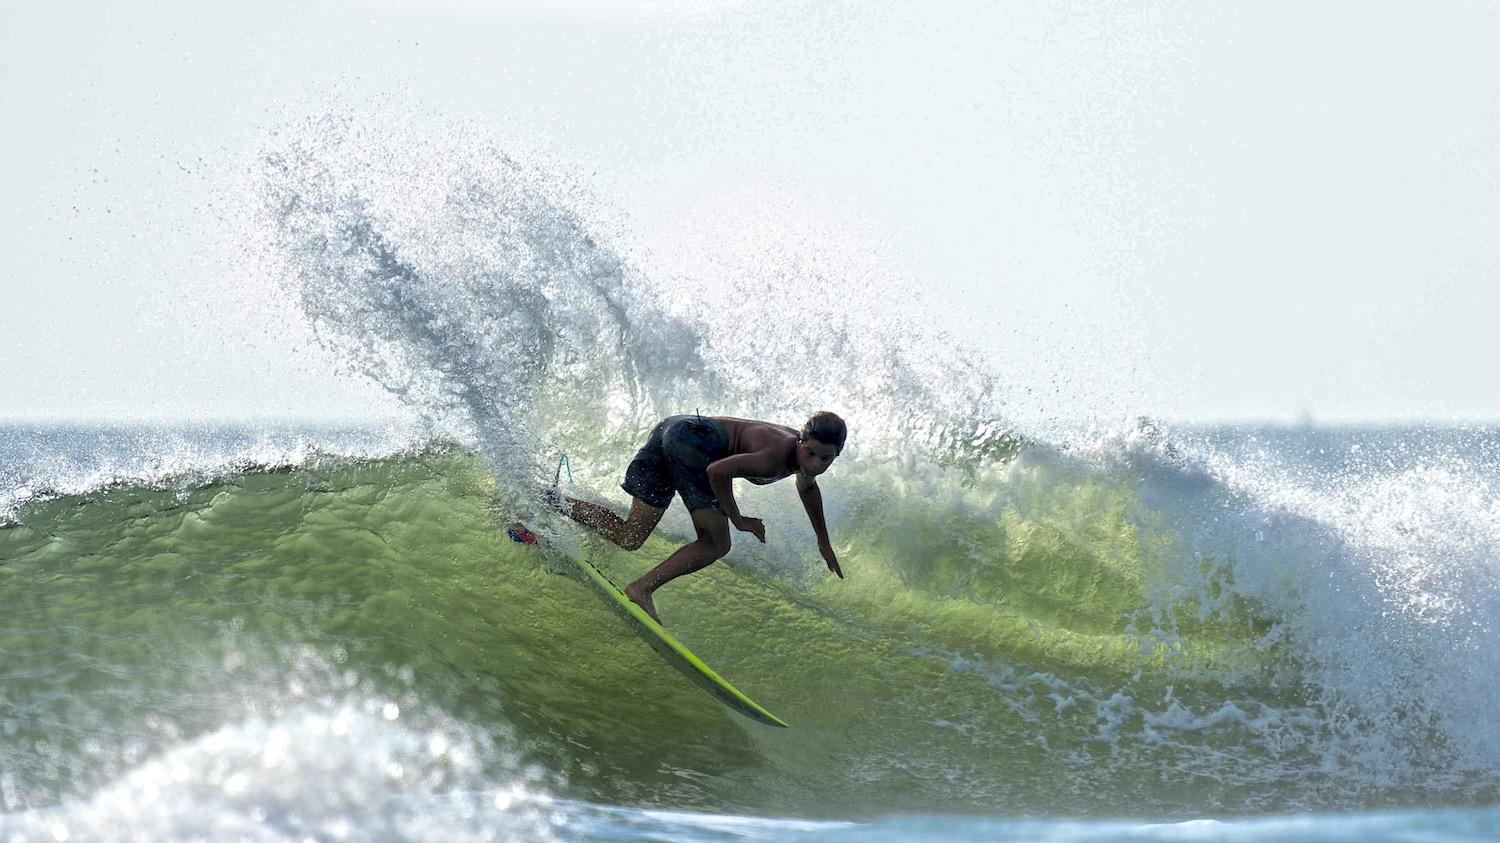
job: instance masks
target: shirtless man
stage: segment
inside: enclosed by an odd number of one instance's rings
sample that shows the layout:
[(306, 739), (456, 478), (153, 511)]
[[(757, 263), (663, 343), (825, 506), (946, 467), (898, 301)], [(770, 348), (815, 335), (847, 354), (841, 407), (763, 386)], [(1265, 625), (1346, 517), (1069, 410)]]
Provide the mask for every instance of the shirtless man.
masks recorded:
[(654, 591), (674, 578), (699, 570), (724, 556), (732, 546), (729, 524), (765, 542), (765, 527), (762, 520), (742, 514), (733, 494), (732, 479), (741, 477), (761, 486), (795, 474), (797, 489), (817, 539), (819, 550), (829, 570), (843, 577), (828, 535), (817, 477), (827, 470), (841, 451), (847, 435), (844, 420), (829, 412), (815, 412), (799, 431), (772, 423), (724, 417), (672, 416), (659, 423), (627, 469), (622, 488), (634, 497), (626, 518), (598, 504), (571, 498), (561, 498), (558, 510), (628, 550), (637, 550), (654, 530), (677, 492), (688, 509), (698, 536), (625, 588), (626, 595), (660, 623), (652, 598)]

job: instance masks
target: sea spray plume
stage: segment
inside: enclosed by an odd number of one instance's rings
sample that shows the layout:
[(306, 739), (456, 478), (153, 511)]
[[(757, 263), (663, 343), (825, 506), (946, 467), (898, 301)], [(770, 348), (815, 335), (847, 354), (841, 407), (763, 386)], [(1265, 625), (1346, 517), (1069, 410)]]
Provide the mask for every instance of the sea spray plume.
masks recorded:
[(804, 236), (789, 244), (752, 229), (742, 239), (754, 250), (711, 280), (735, 298), (716, 304), (685, 289), (659, 290), (606, 243), (596, 204), (557, 166), (529, 163), (499, 150), (478, 130), (449, 130), (425, 141), (406, 129), (365, 129), (345, 120), (324, 117), (273, 138), (255, 165), (260, 221), (255, 235), (279, 286), (327, 347), (447, 431), (478, 439), (489, 460), (519, 466), (536, 453), (538, 440), (567, 449), (627, 450), (661, 416), (690, 409), (799, 423), (815, 408), (835, 409), (851, 421), (855, 453), (879, 459), (910, 456), (963, 467), (1012, 454), (1017, 443), (1000, 416), (999, 381), (984, 359), (940, 334), (878, 269), (845, 260), (836, 238)]
[(607, 246), (586, 212), (592, 206), (564, 175), (500, 152), (475, 131), (451, 130), (426, 141), (393, 129), (367, 130), (346, 121), (324, 117), (276, 138), (257, 161), (261, 226), (278, 284), (311, 323), (320, 341), (335, 349), (353, 370), (378, 382), (446, 431), (475, 438), (492, 463), (520, 468), (536, 453), (536, 439), (569, 442), (631, 435), (659, 416), (700, 397), (713, 382), (698, 353), (701, 341), (690, 325), (655, 305), (654, 292)]
[[(886, 461), (914, 458), (973, 471), (987, 461), (1003, 461), (1013, 456), (1021, 441), (1005, 420), (1002, 404), (1005, 387), (990, 359), (944, 332), (932, 314), (874, 246), (817, 219), (792, 201), (762, 197), (767, 204), (761, 217), (738, 208), (729, 216), (740, 228), (717, 239), (715, 282), (734, 293), (735, 305), (703, 309), (710, 365), (735, 385), (743, 411), (799, 423), (812, 409), (833, 408), (850, 422), (852, 450), (859, 458)], [(748, 308), (763, 316), (750, 326), (743, 315)]]

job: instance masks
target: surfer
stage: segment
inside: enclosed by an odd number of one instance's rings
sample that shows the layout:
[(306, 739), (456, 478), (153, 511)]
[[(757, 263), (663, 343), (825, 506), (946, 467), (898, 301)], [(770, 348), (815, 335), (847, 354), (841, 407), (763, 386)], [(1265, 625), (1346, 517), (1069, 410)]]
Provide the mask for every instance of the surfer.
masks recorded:
[(670, 580), (701, 569), (723, 557), (731, 547), (730, 525), (765, 542), (765, 525), (760, 519), (742, 514), (734, 496), (732, 482), (737, 477), (762, 486), (792, 476), (829, 571), (844, 577), (828, 535), (817, 477), (825, 472), (840, 453), (848, 435), (844, 421), (832, 412), (821, 411), (811, 415), (800, 431), (778, 424), (734, 418), (693, 415), (672, 416), (658, 423), (627, 469), (621, 487), (633, 496), (630, 510), (624, 518), (605, 506), (560, 495), (554, 498), (557, 510), (628, 550), (638, 550), (660, 521), (676, 492), (688, 509), (698, 536), (624, 589), (626, 595), (660, 623), (653, 601), (653, 593)]

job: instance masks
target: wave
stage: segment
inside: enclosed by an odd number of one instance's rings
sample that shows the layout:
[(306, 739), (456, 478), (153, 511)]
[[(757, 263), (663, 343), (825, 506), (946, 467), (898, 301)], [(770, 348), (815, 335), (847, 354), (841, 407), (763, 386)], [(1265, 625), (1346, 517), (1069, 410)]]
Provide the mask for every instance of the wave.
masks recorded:
[[(1255, 559), (1229, 544), (1195, 556), (1165, 523), (1192, 510), (1165, 510), (1141, 489), (1211, 487), (1206, 479), (1137, 452), (1128, 471), (1034, 445), (987, 475), (940, 469), (894, 477), (888, 467), (846, 470), (834, 522), (850, 579), (824, 580), (802, 536), (774, 538), (663, 590), (659, 604), (678, 634), (719, 670), (794, 725), (783, 734), (742, 722), (658, 660), (595, 593), (543, 550), (509, 541), (503, 527), (528, 507), (495, 481), (483, 454), (462, 445), (434, 445), (401, 455), (249, 470), (184, 489), (121, 485), (28, 503), (0, 536), (6, 607), (4, 793), (13, 810), (100, 791), (227, 728), (298, 729), (352, 712), (393, 710), (391, 742), (438, 732), (469, 747), (461, 779), (432, 778), (430, 791), (506, 789), (527, 769), (540, 794), (601, 805), (843, 819), (907, 812), (1011, 812), (1170, 816), (1216, 811), (1338, 809), (1494, 798), (1496, 769), (1481, 738), (1485, 700), (1456, 667), (1451, 638), (1406, 640), (1399, 682), (1377, 666), (1409, 622), (1350, 597), (1355, 554), (1340, 550), (1342, 588), (1326, 598), (1307, 585), (1330, 577), (1309, 567), (1300, 589), (1264, 585), (1318, 560), (1280, 553)], [(531, 521), (556, 541), (576, 541), (617, 579), (641, 573), (691, 529), (678, 523), (634, 555), (579, 538), (566, 524)], [(797, 513), (771, 489), (752, 501), (789, 534)], [(291, 750), (312, 766), (326, 751), (299, 739)], [(1329, 632), (1361, 610), (1367, 614), (1340, 639)]]
[[(9, 441), (1, 528), (0, 797), (11, 814), (96, 801), (132, 776), (186, 775), (198, 799), (277, 746), (293, 769), (319, 771), (326, 755), (385, 806), (478, 793), (592, 806), (835, 821), (908, 812), (1150, 817), (1482, 803), (1497, 796), (1500, 750), (1487, 729), (1494, 719), (1497, 505), (1493, 432), (1441, 438), (1397, 461), (1347, 459), (1351, 447), (1395, 448), (1374, 434), (1335, 435), (1331, 455), (1235, 431), (1231, 441), (1144, 424), (1069, 438), (1028, 435), (1009, 426), (999, 379), (865, 268), (833, 265), (797, 242), (761, 262), (726, 268), (727, 293), (686, 278), (649, 278), (607, 215), (572, 176), (458, 128), (431, 138), (328, 118), (280, 134), (250, 166), (242, 238), (258, 300), (308, 324), (358, 374), (380, 383), (420, 417), (416, 426), (359, 437), (128, 433), (90, 445), (88, 429), (33, 446)], [(851, 444), (824, 482), (826, 510), (848, 581), (828, 580), (794, 496), (784, 487), (744, 489), (742, 508), (767, 520), (769, 538), (661, 591), (657, 608), (706, 661), (794, 726), (772, 732), (741, 721), (658, 661), (570, 567), (505, 537), (513, 520), (583, 550), (618, 581), (638, 575), (692, 531), (679, 508), (637, 554), (608, 547), (554, 520), (534, 498), (566, 452), (581, 493), (610, 501), (626, 460), (660, 416), (690, 410), (793, 422), (826, 407), (850, 421)], [(327, 742), (338, 722), (362, 735), (355, 751)]]

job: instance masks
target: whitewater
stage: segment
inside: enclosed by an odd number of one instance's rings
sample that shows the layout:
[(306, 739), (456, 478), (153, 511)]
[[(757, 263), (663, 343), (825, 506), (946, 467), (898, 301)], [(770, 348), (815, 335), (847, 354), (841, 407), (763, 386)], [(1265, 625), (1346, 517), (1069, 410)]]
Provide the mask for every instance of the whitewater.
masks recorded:
[[(1009, 418), (998, 373), (892, 295), (851, 297), (868, 280), (802, 252), (741, 266), (731, 285), (786, 307), (752, 329), (703, 282), (640, 261), (581, 176), (459, 128), (419, 138), (327, 117), (272, 134), (246, 167), (227, 221), (243, 253), (234, 299), (310, 328), (346, 369), (398, 396), (410, 420), (360, 426), (11, 424), (0, 431), (0, 832), (4, 840), (289, 840), (1482, 840), (1500, 837), (1496, 612), (1500, 609), (1500, 431), (1490, 427), (1191, 427), (1151, 421), (1022, 429)], [(767, 521), (767, 543), (738, 542), (727, 559), (661, 590), (657, 603), (682, 641), (793, 728), (767, 729), (733, 714), (666, 666), (554, 552), (510, 541), (505, 528), (521, 520), (555, 544), (579, 548), (618, 581), (639, 575), (692, 533), (679, 507), (639, 553), (610, 547), (548, 513), (537, 492), (557, 478), (573, 492), (624, 508), (618, 482), (634, 450), (661, 416), (693, 411), (797, 423), (819, 408), (849, 420), (850, 446), (820, 485), (846, 580), (828, 577), (788, 484), (740, 489), (742, 509)]]

